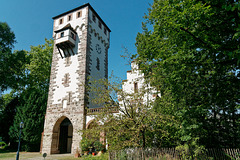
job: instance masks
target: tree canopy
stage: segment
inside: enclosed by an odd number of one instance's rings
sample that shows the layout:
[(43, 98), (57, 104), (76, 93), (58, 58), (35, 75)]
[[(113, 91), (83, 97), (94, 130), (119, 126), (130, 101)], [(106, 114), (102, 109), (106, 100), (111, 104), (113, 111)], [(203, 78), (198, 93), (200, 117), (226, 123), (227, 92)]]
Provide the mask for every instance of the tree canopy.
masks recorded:
[(177, 145), (186, 144), (191, 144), (194, 140), (200, 145), (207, 147), (239, 147), (239, 134), (240, 128), (239, 123), (240, 81), (239, 64), (240, 56), (239, 49), (240, 45), (239, 30), (240, 19), (239, 6), (239, 2), (235, 1), (221, 0), (202, 1), (194, 0), (187, 0), (183, 1), (179, 0), (174, 1), (170, 0), (155, 0), (149, 11), (145, 17), (147, 21), (143, 25), (143, 32), (138, 34), (136, 39), (137, 53), (134, 57), (138, 62), (147, 79), (160, 91), (162, 96), (158, 101), (155, 107), (160, 114), (171, 115), (175, 116), (179, 123), (179, 128), (177, 134), (179, 134), (179, 141), (175, 141)]
[(14, 46), (14, 42), (16, 44), (15, 35), (11, 30), (7, 23), (0, 22), (0, 72), (0, 94), (4, 91), (9, 88), (16, 89), (20, 86), (18, 85), (24, 85), (22, 79), (23, 75), (24, 77), (24, 73), (22, 73), (22, 71), (25, 66), (24, 65), (29, 62), (28, 61), (26, 56), (25, 51), (16, 51), (12, 53), (12, 50)]
[[(1, 89), (0, 106), (0, 123), (3, 129), (0, 130), (0, 136), (6, 143), (11, 142), (11, 147), (17, 147), (13, 145), (18, 141), (19, 124), (22, 120), (25, 124), (25, 128), (23, 130), (23, 146), (24, 150), (32, 151), (30, 150), (39, 151), (41, 134), (43, 130), (44, 116), (46, 109), (49, 82), (53, 47), (53, 40), (49, 40), (45, 39), (45, 44), (31, 47), (30, 51), (21, 50), (12, 52), (15, 41), (15, 36), (8, 25), (5, 23), (0, 22), (0, 85)], [(7, 89), (11, 89), (11, 93), (2, 95), (2, 91)]]

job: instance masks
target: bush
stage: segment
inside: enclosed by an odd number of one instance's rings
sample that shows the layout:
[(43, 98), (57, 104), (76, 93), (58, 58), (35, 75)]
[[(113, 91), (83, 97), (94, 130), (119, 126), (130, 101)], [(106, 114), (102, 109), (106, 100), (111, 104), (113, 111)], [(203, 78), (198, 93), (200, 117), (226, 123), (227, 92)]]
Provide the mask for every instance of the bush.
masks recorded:
[(93, 142), (89, 139), (83, 137), (80, 143), (80, 144), (82, 151), (89, 151), (90, 147), (91, 149), (92, 147)]
[(90, 155), (84, 156), (80, 159), (87, 160), (107, 160), (109, 158), (109, 154), (107, 153), (105, 153), (100, 156), (94, 156)]
[(104, 150), (104, 146), (101, 142), (97, 140), (93, 140), (89, 139), (83, 137), (80, 143), (80, 144), (82, 151), (89, 151), (89, 150), (94, 148), (96, 152), (97, 151), (101, 151)]
[(5, 142), (0, 142), (0, 149), (5, 149), (7, 145)]
[(187, 143), (187, 142), (183, 145), (177, 146), (176, 149), (180, 154), (183, 159), (206, 159), (205, 149), (204, 146), (200, 145), (198, 145), (197, 140), (198, 142), (198, 138), (196, 138), (192, 140)]
[(95, 141), (93, 145), (93, 147), (94, 147), (96, 151), (102, 151), (104, 149), (104, 145), (99, 141)]

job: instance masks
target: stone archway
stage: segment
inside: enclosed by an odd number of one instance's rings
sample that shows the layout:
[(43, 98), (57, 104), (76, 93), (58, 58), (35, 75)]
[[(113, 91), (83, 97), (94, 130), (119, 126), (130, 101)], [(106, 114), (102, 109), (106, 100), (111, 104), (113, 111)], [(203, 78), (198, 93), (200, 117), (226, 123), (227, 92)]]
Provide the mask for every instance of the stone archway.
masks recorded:
[(51, 154), (62, 153), (71, 153), (72, 144), (73, 128), (71, 121), (68, 118), (64, 116), (60, 118), (59, 118), (55, 124), (53, 130), (52, 139), (51, 150)]
[[(97, 127), (102, 126), (100, 122), (99, 122), (94, 119), (93, 119), (89, 121), (86, 126), (86, 129), (90, 129), (90, 130)], [(106, 143), (106, 135), (105, 134), (107, 133), (103, 132), (100, 132), (99, 136), (95, 137), (96, 139), (94, 140), (100, 141), (104, 146)], [(91, 138), (91, 134), (88, 134), (88, 138)]]
[(95, 119), (93, 119), (89, 121), (86, 125), (86, 129), (91, 129), (95, 127), (96, 126), (100, 125), (100, 124), (98, 121), (97, 123)]

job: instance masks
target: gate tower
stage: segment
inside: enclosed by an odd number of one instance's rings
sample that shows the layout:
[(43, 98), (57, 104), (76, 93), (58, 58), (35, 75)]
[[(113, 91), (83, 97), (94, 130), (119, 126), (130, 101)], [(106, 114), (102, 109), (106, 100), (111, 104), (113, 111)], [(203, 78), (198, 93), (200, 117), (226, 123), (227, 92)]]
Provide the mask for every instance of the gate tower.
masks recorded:
[(53, 31), (54, 45), (51, 70), (50, 82), (47, 107), (44, 129), (42, 149), (42, 153), (52, 154), (57, 153), (70, 153), (74, 154), (79, 148), (81, 137), (80, 130), (86, 127), (86, 108), (96, 108), (100, 106), (94, 106), (91, 102), (92, 93), (87, 92), (86, 87), (89, 76), (95, 79), (108, 78), (108, 52), (110, 36), (111, 31), (89, 3), (88, 3), (54, 17)]

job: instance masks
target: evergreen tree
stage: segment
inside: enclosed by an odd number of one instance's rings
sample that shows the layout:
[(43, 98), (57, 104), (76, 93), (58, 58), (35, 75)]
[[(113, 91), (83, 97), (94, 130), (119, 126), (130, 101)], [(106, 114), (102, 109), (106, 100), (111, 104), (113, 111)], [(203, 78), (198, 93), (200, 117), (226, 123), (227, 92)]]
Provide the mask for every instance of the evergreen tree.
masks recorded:
[(11, 139), (16, 141), (18, 140), (19, 132), (19, 125), (21, 121), (24, 122), (24, 127), (22, 130), (22, 149), (26, 151), (39, 151), (41, 138), (41, 134), (43, 130), (43, 128), (45, 116), (47, 101), (47, 96), (48, 96), (47, 92), (39, 88), (28, 88), (28, 89), (24, 91), (21, 95), (20, 99), (20, 103), (21, 104), (16, 107), (16, 114), (14, 117), (14, 122), (12, 126), (10, 128), (9, 134)]
[(8, 144), (10, 141), (8, 133), (9, 131), (10, 126), (13, 125), (14, 116), (16, 115), (16, 106), (19, 105), (19, 100), (18, 96), (14, 95), (14, 94), (12, 91), (11, 93), (3, 95), (2, 98), (1, 106), (0, 117), (0, 124), (1, 128), (0, 132), (0, 136), (4, 142)]

